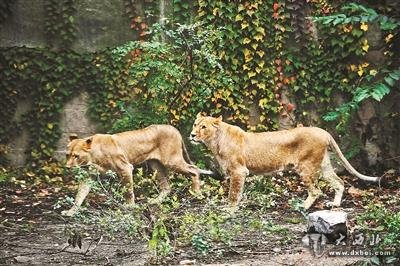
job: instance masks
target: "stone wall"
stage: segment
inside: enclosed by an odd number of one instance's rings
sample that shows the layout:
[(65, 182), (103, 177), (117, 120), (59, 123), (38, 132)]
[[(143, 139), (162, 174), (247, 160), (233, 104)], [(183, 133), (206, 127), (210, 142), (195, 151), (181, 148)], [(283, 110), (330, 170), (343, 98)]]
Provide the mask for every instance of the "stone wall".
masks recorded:
[[(400, 139), (397, 135), (400, 129), (400, 104), (400, 93), (393, 92), (391, 97), (386, 97), (383, 103), (379, 103), (372, 101), (364, 103), (359, 110), (353, 122), (353, 134), (362, 140), (363, 149), (365, 153), (364, 160), (371, 166), (379, 161), (387, 167), (398, 167), (400, 160), (399, 154), (400, 150)], [(77, 10), (76, 16), (77, 38), (72, 48), (79, 52), (90, 52), (120, 45), (128, 41), (137, 39), (137, 35), (130, 28), (130, 20), (125, 11), (124, 0), (77, 0), (76, 4)], [(31, 47), (41, 47), (46, 46), (47, 42), (44, 25), (46, 15), (44, 9), (45, 0), (14, 0), (11, 7), (13, 12), (0, 26), (0, 47), (24, 46)], [(56, 158), (63, 158), (66, 144), (70, 133), (77, 133), (81, 138), (96, 133), (96, 127), (86, 117), (87, 104), (85, 100), (87, 96), (83, 94), (78, 96), (67, 104), (63, 112), (61, 124), (62, 134), (56, 153)], [(381, 33), (376, 25), (371, 25), (368, 35), (370, 49), (367, 56), (370, 61), (377, 65), (384, 63), (383, 51), (380, 42), (382, 38)], [(29, 137), (26, 131), (11, 142), (10, 159), (14, 165), (19, 166), (24, 165), (26, 157), (25, 149), (29, 143)], [(250, 124), (255, 124), (261, 114), (255, 104), (248, 103), (250, 111)], [(281, 116), (279, 122), (280, 128), (290, 128), (293, 124), (293, 115)], [(160, 0), (160, 23), (170, 7), (170, 1)], [(29, 101), (19, 102), (16, 114), (17, 118), (31, 107)], [(135, 3), (137, 14), (144, 14), (146, 0), (130, 1)], [(284, 92), (282, 96), (282, 101), (295, 103), (297, 99), (289, 99), (290, 95)], [(390, 0), (394, 7), (400, 8), (400, 1)], [(320, 115), (311, 111), (313, 120), (318, 121)], [(341, 102), (340, 95), (335, 95), (335, 101)], [(308, 125), (316, 125), (311, 121)], [(339, 140), (343, 145), (344, 139)]]
[[(74, 50), (79, 51), (94, 51), (109, 47), (117, 46), (137, 37), (134, 32), (130, 28), (130, 20), (127, 14), (125, 13), (124, 0), (81, 0), (77, 2), (76, 24), (77, 30), (77, 38), (73, 46)], [(1, 47), (23, 46), (32, 47), (45, 46), (48, 41), (45, 34), (45, 17), (44, 4), (45, 0), (15, 0), (11, 6), (12, 14), (1, 24), (0, 31)]]
[[(10, 151), (8, 154), (8, 158), (9, 158), (13, 166), (24, 166), (27, 156), (25, 152), (27, 145), (29, 145), (29, 134), (27, 130), (23, 130), (20, 135), (12, 140), (9, 147)], [(32, 102), (27, 99), (26, 100), (20, 101), (17, 106), (17, 109), (15, 113), (15, 120), (20, 121), (22, 115), (31, 110)]]
[(54, 157), (59, 160), (65, 159), (65, 153), (66, 147), (69, 141), (69, 134), (77, 134), (79, 138), (86, 137), (97, 133), (96, 127), (87, 117), (86, 113), (88, 108), (87, 103), (88, 94), (82, 93), (73, 99), (65, 105), (63, 112), (61, 116), (60, 128), (62, 129), (62, 135), (58, 143), (55, 153)]
[[(128, 16), (125, 12), (124, 0), (79, 0), (77, 3), (76, 24), (77, 28), (77, 38), (73, 45), (73, 49), (79, 52), (90, 52), (99, 50), (109, 47), (117, 46), (137, 38), (134, 32), (130, 28), (130, 20)], [(11, 6), (12, 14), (0, 25), (0, 47), (24, 46), (29, 47), (45, 47), (48, 41), (45, 34), (45, 15), (44, 6), (45, 0), (15, 0)], [(77, 133), (79, 137), (84, 137), (96, 133), (96, 126), (88, 120), (86, 115), (87, 105), (87, 94), (81, 94), (66, 104), (62, 114), (61, 123), (62, 136), (59, 142), (55, 155), (56, 160), (65, 158), (65, 150), (68, 140), (68, 136), (72, 133)], [(13, 166), (24, 166), (26, 159), (26, 148), (29, 143), (29, 134), (25, 129), (19, 136), (12, 140), (10, 147), (9, 158)], [(30, 110), (31, 103), (28, 101), (22, 101), (18, 103), (16, 115), (17, 120), (24, 113)]]

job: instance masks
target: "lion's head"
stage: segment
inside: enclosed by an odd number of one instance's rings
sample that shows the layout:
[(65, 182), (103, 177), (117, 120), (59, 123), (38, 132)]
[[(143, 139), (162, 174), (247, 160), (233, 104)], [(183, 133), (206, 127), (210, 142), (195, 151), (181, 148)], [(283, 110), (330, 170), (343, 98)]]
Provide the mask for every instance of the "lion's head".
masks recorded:
[(193, 143), (206, 142), (213, 138), (218, 129), (218, 128), (222, 121), (222, 117), (221, 116), (217, 118), (212, 117), (208, 116), (204, 116), (200, 113), (198, 113), (195, 122), (194, 122), (192, 131), (190, 135), (190, 139)]
[(83, 166), (91, 163), (91, 156), (90, 151), (92, 142), (92, 138), (79, 139), (76, 135), (72, 135), (69, 137), (70, 141), (67, 146), (67, 150), (66, 157), (67, 161), (66, 163), (66, 167), (69, 168), (77, 166)]

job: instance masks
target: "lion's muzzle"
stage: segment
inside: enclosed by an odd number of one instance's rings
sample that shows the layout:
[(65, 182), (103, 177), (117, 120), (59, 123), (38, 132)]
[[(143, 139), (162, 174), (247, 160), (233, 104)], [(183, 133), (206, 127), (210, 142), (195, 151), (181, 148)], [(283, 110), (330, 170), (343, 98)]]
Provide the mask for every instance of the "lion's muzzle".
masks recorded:
[(196, 134), (192, 133), (191, 132), (189, 139), (191, 143), (196, 145), (200, 143), (201, 141), (196, 138)]

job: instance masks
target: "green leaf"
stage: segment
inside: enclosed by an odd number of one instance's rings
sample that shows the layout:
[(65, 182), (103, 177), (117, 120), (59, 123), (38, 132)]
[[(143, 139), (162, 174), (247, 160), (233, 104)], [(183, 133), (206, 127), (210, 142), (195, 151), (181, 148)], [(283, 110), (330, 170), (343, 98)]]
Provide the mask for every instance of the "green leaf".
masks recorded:
[(390, 92), (390, 88), (385, 85), (386, 84), (380, 83), (374, 88), (374, 89), (371, 94), (372, 98), (373, 98), (377, 101), (381, 101), (383, 97), (389, 93)]
[(354, 101), (358, 103), (362, 101), (370, 96), (367, 89), (360, 89), (362, 90), (358, 90), (355, 95), (353, 99), (354, 99)]
[(384, 79), (386, 83), (390, 86), (393, 86), (395, 84), (395, 80), (388, 76), (389, 77), (385, 77)]
[(336, 26), (338, 24), (343, 22), (343, 19), (341, 18), (337, 18), (333, 21), (333, 25)]
[(396, 70), (398, 71), (394, 71), (390, 73), (389, 72), (389, 76), (395, 80), (399, 80), (400, 78), (400, 71)]
[(333, 18), (329, 18), (324, 20), (323, 21), (324, 26), (325, 25), (330, 23), (335, 19)]
[(339, 113), (336, 111), (331, 111), (333, 112), (329, 112), (325, 115), (322, 116), (323, 120), (328, 121), (332, 121), (336, 120), (339, 116)]

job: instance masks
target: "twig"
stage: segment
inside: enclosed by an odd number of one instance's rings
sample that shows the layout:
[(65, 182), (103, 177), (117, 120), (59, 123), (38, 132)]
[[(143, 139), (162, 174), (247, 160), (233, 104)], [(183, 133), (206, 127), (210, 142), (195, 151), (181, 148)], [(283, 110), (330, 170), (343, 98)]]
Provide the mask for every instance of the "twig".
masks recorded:
[(193, 80), (194, 76), (193, 57), (193, 51), (186, 39), (186, 37), (181, 31), (180, 34), (182, 37), (184, 41), (186, 46), (186, 50), (188, 54), (190, 67), (190, 75), (189, 77), (184, 83), (180, 84), (180, 87), (178, 91), (175, 96), (170, 103), (172, 103), (169, 105), (169, 109), (172, 109), (177, 100), (181, 95), (184, 90), (189, 83)]
[(395, 159), (400, 158), (400, 154), (399, 156), (396, 156), (388, 158), (382, 159), (385, 160), (391, 160)]
[[(36, 247), (21, 245), (19, 245), (8, 243), (5, 244), (10, 246), (26, 248), (44, 250), (48, 251), (52, 251), (54, 252), (45, 252), (49, 255), (52, 255), (57, 254), (63, 252), (67, 252), (69, 251), (64, 250), (70, 246), (70, 244), (66, 245), (66, 246), (59, 250), (54, 251), (54, 250), (55, 249), (43, 248)], [(4, 257), (1, 257), (1, 259), (5, 259), (14, 258), (18, 256), (24, 256), (35, 255), (39, 253), (40, 252), (30, 252), (28, 253), (16, 254)]]
[[(229, 249), (237, 254), (244, 254), (261, 255), (268, 255), (272, 253), (269, 251), (249, 251), (239, 252), (235, 250), (232, 248)], [(270, 259), (272, 260), (270, 261), (274, 261), (272, 262), (282, 265), (293, 265), (291, 264), (284, 263), (274, 260)]]
[(102, 234), (97, 240), (97, 241), (93, 249), (91, 250), (89, 250), (92, 245), (96, 239), (90, 242), (89, 246), (88, 247), (84, 253), (84, 255), (87, 255), (95, 249), (97, 248), (97, 247), (103, 239), (103, 238)]

